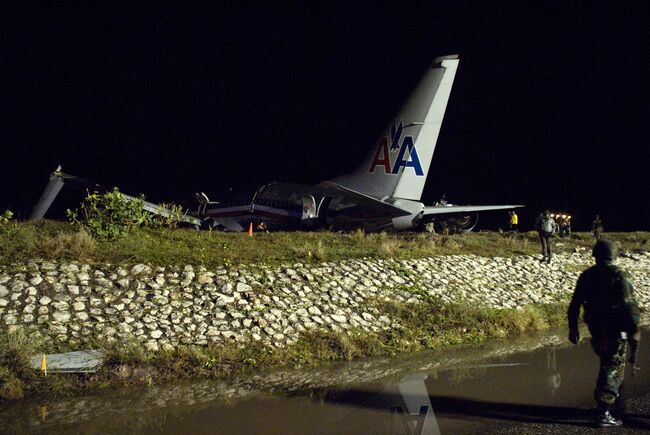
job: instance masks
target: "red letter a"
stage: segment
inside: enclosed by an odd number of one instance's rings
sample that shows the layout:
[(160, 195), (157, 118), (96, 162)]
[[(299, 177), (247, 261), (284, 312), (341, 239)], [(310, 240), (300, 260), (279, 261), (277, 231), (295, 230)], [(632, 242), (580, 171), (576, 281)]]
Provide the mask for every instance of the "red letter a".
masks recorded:
[(382, 166), (384, 169), (385, 174), (391, 174), (390, 162), (390, 158), (389, 154), (388, 149), (387, 137), (382, 137), (379, 142), (377, 148), (374, 158), (369, 169), (369, 173), (374, 173), (375, 167)]

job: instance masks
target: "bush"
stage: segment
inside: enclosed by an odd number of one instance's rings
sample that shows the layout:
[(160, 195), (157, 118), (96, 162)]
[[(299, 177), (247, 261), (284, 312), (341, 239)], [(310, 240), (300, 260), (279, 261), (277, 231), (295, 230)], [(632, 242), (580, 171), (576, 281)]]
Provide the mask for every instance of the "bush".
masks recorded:
[(9, 224), (13, 216), (13, 212), (9, 210), (5, 210), (0, 216), (0, 226), (4, 226)]
[(94, 192), (87, 195), (80, 207), (82, 218), (78, 218), (78, 211), (67, 210), (68, 217), (72, 223), (84, 229), (93, 236), (99, 239), (108, 240), (118, 239), (124, 237), (137, 227), (148, 225), (152, 222), (150, 214), (143, 209), (144, 203), (144, 196), (128, 200), (116, 187), (111, 191), (103, 193)]
[(158, 213), (152, 216), (151, 225), (155, 227), (165, 227), (173, 229), (176, 229), (187, 215), (187, 210), (180, 205), (171, 203), (170, 204), (162, 203), (159, 206)]
[(5, 210), (0, 216), (0, 235), (5, 235), (10, 233), (15, 230), (16, 224), (12, 222), (13, 212), (9, 210)]

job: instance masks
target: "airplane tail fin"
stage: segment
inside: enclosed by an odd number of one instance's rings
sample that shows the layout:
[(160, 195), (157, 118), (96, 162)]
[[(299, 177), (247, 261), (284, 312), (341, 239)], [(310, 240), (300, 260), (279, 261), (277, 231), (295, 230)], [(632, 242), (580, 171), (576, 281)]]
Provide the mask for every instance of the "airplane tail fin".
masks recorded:
[(336, 178), (332, 181), (344, 187), (380, 200), (395, 198), (419, 201), (424, 187), (459, 61), (458, 54), (436, 58), (417, 86), (412, 92), (404, 105), (384, 132), (376, 145), (360, 167), (351, 173)]

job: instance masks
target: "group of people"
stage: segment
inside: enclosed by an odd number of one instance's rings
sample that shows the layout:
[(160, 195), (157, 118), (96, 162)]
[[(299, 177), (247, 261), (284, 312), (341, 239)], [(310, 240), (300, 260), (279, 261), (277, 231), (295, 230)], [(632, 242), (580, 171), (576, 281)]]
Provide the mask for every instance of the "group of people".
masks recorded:
[[(553, 234), (556, 234), (562, 237), (570, 236), (571, 232), (571, 216), (566, 214), (551, 214), (547, 211), (555, 223)], [(513, 210), (508, 212), (509, 219), (508, 220), (508, 228), (511, 233), (518, 233), (518, 217), (517, 213)], [(537, 219), (541, 219), (539, 215)], [(601, 230), (602, 228), (602, 221), (601, 223)], [(538, 229), (537, 225), (535, 229)], [(542, 213), (540, 216), (544, 214)]]
[(557, 227), (557, 233), (561, 238), (571, 235), (571, 215), (563, 214), (559, 214), (554, 215), (556, 216), (550, 215), (556, 219)]

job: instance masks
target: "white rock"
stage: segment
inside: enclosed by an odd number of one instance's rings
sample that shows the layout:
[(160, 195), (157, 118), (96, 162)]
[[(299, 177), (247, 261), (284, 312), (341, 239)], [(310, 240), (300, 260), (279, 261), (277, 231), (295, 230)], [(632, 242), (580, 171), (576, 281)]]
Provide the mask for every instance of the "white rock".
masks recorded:
[(246, 283), (238, 282), (236, 286), (236, 291), (240, 293), (247, 292), (252, 290), (251, 286), (247, 284)]
[(30, 314), (28, 313), (33, 313), (35, 309), (35, 306), (30, 304), (31, 305), (26, 305), (23, 310), (23, 313)]
[(60, 322), (67, 322), (70, 318), (70, 313), (62, 311), (55, 311), (52, 315), (55, 321)]
[(144, 346), (146, 350), (155, 352), (159, 350), (159, 346), (157, 342), (154, 340), (149, 340), (145, 342)]
[(141, 274), (147, 271), (148, 267), (147, 265), (143, 264), (138, 264), (134, 266), (133, 266), (131, 270), (131, 273), (135, 275)]
[(216, 305), (220, 307), (227, 306), (225, 305), (233, 304), (235, 300), (235, 298), (233, 297), (217, 293), (217, 299), (215, 302)]

